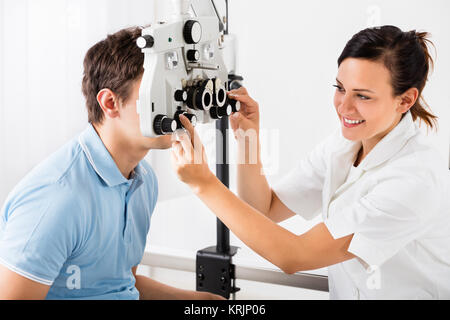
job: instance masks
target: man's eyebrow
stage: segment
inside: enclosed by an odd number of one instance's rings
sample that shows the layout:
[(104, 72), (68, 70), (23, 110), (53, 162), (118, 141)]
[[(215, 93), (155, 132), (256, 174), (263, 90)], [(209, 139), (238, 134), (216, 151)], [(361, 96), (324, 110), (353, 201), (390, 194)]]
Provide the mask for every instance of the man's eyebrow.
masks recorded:
[[(367, 89), (354, 89), (351, 91), (360, 92), (366, 92), (375, 93), (374, 91)], [(339, 84), (343, 86), (342, 82), (340, 81), (336, 78), (336, 80), (338, 83)]]

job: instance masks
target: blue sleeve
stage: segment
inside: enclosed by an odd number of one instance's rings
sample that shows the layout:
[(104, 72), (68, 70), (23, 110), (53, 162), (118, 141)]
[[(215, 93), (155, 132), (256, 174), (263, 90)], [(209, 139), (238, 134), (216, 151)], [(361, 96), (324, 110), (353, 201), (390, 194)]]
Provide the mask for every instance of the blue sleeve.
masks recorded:
[(54, 185), (33, 190), (24, 191), (10, 198), (4, 207), (2, 214), (2, 223), (0, 231), (0, 263), (11, 270), (27, 278), (46, 285), (51, 285), (58, 275), (64, 263), (77, 247), (79, 243), (81, 209), (74, 195), (62, 186)]

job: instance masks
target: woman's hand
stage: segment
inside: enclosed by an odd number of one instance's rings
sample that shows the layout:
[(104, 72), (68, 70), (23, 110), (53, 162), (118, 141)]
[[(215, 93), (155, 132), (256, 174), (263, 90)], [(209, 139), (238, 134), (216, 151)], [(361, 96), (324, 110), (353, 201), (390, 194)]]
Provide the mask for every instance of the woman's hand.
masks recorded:
[(259, 134), (259, 107), (258, 103), (249, 96), (246, 88), (242, 87), (241, 88), (228, 92), (229, 98), (234, 99), (240, 101), (241, 105), (240, 112), (237, 112), (230, 116), (230, 124), (234, 132), (235, 137), (238, 138), (242, 131), (255, 130), (258, 136)]
[(205, 152), (204, 147), (200, 139), (190, 121), (185, 116), (180, 115), (180, 119), (186, 131), (182, 133), (175, 132), (174, 135), (179, 141), (173, 141), (172, 146), (172, 163), (177, 174), (180, 180), (187, 184), (197, 193), (203, 188), (206, 187), (209, 182), (215, 178), (213, 174), (209, 169)]

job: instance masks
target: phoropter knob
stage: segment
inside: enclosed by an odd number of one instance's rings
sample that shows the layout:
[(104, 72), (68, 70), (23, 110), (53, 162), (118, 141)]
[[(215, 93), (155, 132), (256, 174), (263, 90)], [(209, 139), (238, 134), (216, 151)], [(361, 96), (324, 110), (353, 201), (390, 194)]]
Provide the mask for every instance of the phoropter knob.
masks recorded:
[(185, 102), (186, 101), (188, 96), (186, 91), (184, 90), (176, 90), (174, 94), (174, 97), (175, 101), (181, 102)]
[(194, 104), (194, 96), (196, 88), (197, 87), (188, 87), (187, 90), (187, 99), (186, 103), (188, 107), (192, 109), (196, 109), (196, 108)]
[(210, 109), (210, 114), (211, 118), (215, 119), (219, 119), (225, 116), (230, 116), (232, 112), (232, 107), (229, 105), (225, 106), (227, 107), (214, 107)]
[(146, 35), (139, 37), (136, 41), (136, 42), (139, 48), (143, 49), (145, 48), (149, 48), (153, 47), (154, 43), (154, 38), (150, 35)]
[(228, 102), (231, 107), (232, 107), (232, 111), (233, 113), (235, 112), (239, 112), (241, 108), (241, 104), (240, 101), (233, 99), (228, 99)]
[(185, 112), (186, 113), (183, 113), (184, 116), (189, 119), (189, 120), (193, 126), (194, 127), (195, 127), (197, 123), (197, 119), (196, 115)]
[(191, 123), (194, 127), (195, 127), (197, 123), (197, 119), (196, 115), (188, 113), (185, 111), (180, 110), (176, 112), (174, 118), (176, 120), (177, 124), (177, 129), (179, 129), (183, 128), (183, 126), (179, 117), (181, 114), (185, 116)]
[(201, 40), (202, 34), (202, 29), (201, 25), (198, 21), (192, 20), (188, 20), (185, 24), (184, 26), (183, 33), (184, 38), (187, 44), (196, 44)]
[(233, 90), (241, 88), (242, 86), (243, 77), (238, 75), (233, 74), (229, 74), (229, 84), (228, 86), (229, 90)]
[(202, 110), (207, 111), (211, 108), (213, 100), (213, 94), (211, 90), (205, 86), (196, 89), (194, 95), (194, 103), (196, 108)]
[(187, 99), (186, 103), (189, 108), (196, 110), (201, 110), (208, 111), (213, 104), (213, 84), (212, 80), (208, 79), (209, 80), (203, 80), (198, 82), (194, 85), (187, 88)]
[(215, 106), (222, 107), (226, 104), (227, 96), (225, 88), (222, 84), (220, 79), (218, 78), (213, 79), (214, 93), (213, 99), (214, 99), (213, 103)]
[(155, 118), (153, 126), (155, 133), (159, 135), (165, 135), (171, 133), (173, 133), (177, 128), (177, 122), (173, 119), (166, 117), (168, 116), (162, 115), (157, 115)]
[(186, 55), (189, 62), (195, 62), (199, 61), (200, 57), (200, 55), (199, 51), (194, 49), (189, 49), (191, 50), (188, 50)]

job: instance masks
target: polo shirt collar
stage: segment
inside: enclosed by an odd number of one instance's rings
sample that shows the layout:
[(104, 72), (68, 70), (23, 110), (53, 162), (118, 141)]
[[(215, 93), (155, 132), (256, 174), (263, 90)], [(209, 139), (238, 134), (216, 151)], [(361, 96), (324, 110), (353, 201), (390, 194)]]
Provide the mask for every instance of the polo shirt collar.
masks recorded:
[(396, 127), (392, 130), (380, 141), (376, 145), (361, 163), (361, 169), (366, 170), (366, 171), (378, 166), (393, 157), (407, 142), (410, 138), (416, 134), (416, 126), (413, 120), (411, 113), (408, 111), (401, 120)]
[[(92, 167), (104, 182), (110, 187), (116, 186), (121, 184), (130, 183), (122, 174), (94, 128), (90, 123), (87, 128), (83, 131), (79, 137), (79, 143), (87, 158)], [(138, 178), (139, 179), (147, 173), (144, 167), (139, 163), (132, 174), (132, 179)]]

